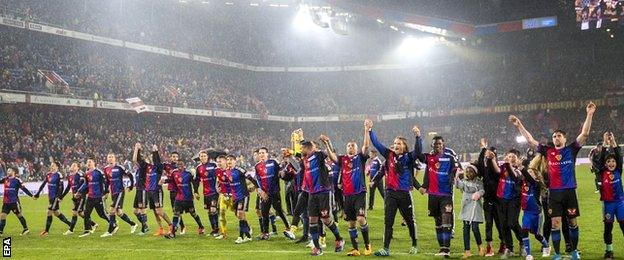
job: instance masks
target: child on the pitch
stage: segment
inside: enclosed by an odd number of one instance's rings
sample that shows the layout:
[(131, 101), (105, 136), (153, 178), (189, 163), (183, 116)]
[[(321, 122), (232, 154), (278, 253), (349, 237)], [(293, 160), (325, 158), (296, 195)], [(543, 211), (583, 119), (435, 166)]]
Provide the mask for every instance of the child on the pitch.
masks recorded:
[(463, 192), (460, 217), (463, 222), (463, 231), (464, 247), (465, 251), (462, 258), (466, 259), (472, 256), (470, 248), (470, 230), (472, 229), (477, 244), (479, 255), (484, 257), (485, 253), (485, 248), (482, 247), (482, 242), (479, 224), (484, 222), (483, 204), (481, 198), (485, 193), (482, 180), (478, 179), (478, 171), (476, 167), (472, 165), (468, 165), (465, 170), (465, 174), (459, 174), (455, 180), (455, 186)]
[(541, 159), (541, 155), (534, 157), (529, 166), (529, 168), (522, 170), (523, 179), (521, 185), (521, 207), (523, 212), (522, 221), (521, 232), (523, 247), (526, 254), (526, 260), (530, 260), (534, 259), (531, 250), (529, 237), (529, 233), (534, 234), (536, 238), (541, 244), (543, 255), (550, 251), (548, 242), (540, 232), (542, 230), (541, 223), (543, 218), (541, 202), (541, 191), (544, 187), (543, 178), (538, 169)]
[(603, 135), (604, 143), (600, 156), (602, 164), (599, 171), (601, 183), (600, 188), (600, 199), (603, 203), (604, 229), (604, 240), (606, 248), (604, 259), (614, 259), (612, 240), (612, 232), (614, 219), (617, 218), (620, 227), (624, 233), (624, 193), (622, 183), (622, 155), (620, 149), (615, 140), (612, 132), (607, 132)]

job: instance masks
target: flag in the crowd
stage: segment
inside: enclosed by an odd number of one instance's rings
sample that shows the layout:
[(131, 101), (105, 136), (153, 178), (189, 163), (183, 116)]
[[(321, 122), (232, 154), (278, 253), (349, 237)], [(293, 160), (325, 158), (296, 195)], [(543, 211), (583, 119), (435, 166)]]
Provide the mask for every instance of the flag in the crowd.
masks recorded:
[(148, 111), (148, 107), (145, 104), (140, 98), (136, 97), (134, 98), (129, 98), (125, 100), (132, 106), (132, 107), (137, 113), (141, 113), (147, 111)]

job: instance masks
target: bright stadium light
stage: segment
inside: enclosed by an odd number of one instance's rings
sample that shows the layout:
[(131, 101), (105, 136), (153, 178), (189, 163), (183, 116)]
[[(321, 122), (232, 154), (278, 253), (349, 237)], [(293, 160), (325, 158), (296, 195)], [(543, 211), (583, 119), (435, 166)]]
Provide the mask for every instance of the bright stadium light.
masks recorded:
[(416, 38), (412, 36), (405, 38), (397, 50), (399, 55), (406, 56), (413, 56), (421, 54), (427, 52), (429, 48), (430, 48), (436, 43), (436, 39), (434, 37)]
[(310, 10), (308, 6), (308, 5), (303, 4), (299, 6), (299, 9), (293, 21), (293, 27), (300, 31), (305, 31), (315, 27), (315, 25), (312, 20), (310, 14)]
[(527, 141), (527, 139), (523, 136), (517, 136), (516, 138), (516, 142), (519, 143), (526, 143)]

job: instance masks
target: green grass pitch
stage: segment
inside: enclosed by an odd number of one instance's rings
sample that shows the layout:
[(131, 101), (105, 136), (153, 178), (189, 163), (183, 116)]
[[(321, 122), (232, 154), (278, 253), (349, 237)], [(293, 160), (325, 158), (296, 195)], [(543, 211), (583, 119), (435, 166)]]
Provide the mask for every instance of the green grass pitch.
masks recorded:
[[(282, 236), (274, 237), (267, 241), (257, 241), (237, 246), (233, 242), (237, 233), (237, 222), (232, 212), (227, 215), (230, 238), (222, 242), (211, 237), (197, 235), (197, 226), (188, 214), (184, 214), (184, 220), (190, 227), (186, 235), (179, 236), (174, 240), (167, 240), (161, 237), (131, 235), (129, 226), (118, 219), (120, 230), (114, 237), (102, 238), (98, 237), (103, 233), (106, 225), (94, 212), (92, 217), (101, 226), (95, 234), (85, 238), (77, 238), (83, 227), (82, 218), (78, 222), (75, 235), (67, 236), (61, 235), (68, 228), (55, 217), (49, 236), (44, 238), (39, 236), (39, 232), (45, 227), (47, 197), (43, 197), (35, 201), (27, 197), (21, 197), (23, 211), (32, 233), (20, 237), (21, 226), (14, 215), (9, 215), (4, 237), (12, 236), (12, 258), (47, 259), (101, 258), (122, 259), (132, 258), (155, 259), (170, 258), (187, 259), (296, 259), (309, 258), (310, 249), (295, 244)], [(602, 214), (602, 204), (599, 200), (599, 195), (594, 193), (593, 177), (586, 166), (577, 167), (578, 193), (581, 215), (579, 220), (580, 232), (580, 241), (579, 246), (584, 259), (601, 259), (604, 252)], [(413, 196), (418, 233), (419, 254), (415, 256), (407, 255), (410, 245), (407, 229), (400, 226), (400, 214), (396, 218), (394, 239), (391, 245), (391, 258), (402, 259), (432, 259), (434, 254), (438, 249), (435, 237), (433, 220), (426, 216), (426, 197), (414, 192)], [(375, 210), (368, 212), (373, 251), (381, 246), (383, 233), (383, 205), (378, 197)], [(457, 227), (455, 237), (452, 241), (452, 258), (460, 258), (463, 251), (463, 246), (461, 226)], [(617, 257), (624, 257), (624, 240), (617, 223), (614, 228), (614, 249)], [(333, 253), (333, 236), (328, 234), (328, 247), (323, 258), (347, 258), (345, 252)], [(248, 216), (249, 222), (254, 231), (254, 238), (259, 229), (257, 218), (253, 209), (255, 203), (252, 199)], [(132, 206), (134, 192), (126, 194), (124, 209), (134, 221)], [(204, 223), (207, 227), (209, 223), (201, 201), (194, 202)], [(71, 216), (71, 201), (67, 198), (62, 202), (61, 210), (66, 216)], [(350, 248), (345, 221), (339, 221), (339, 227), (342, 235), (347, 238), (345, 250)], [(153, 215), (149, 213), (149, 224), (153, 234), (156, 225)], [(531, 236), (532, 250), (539, 249), (539, 244)], [(166, 199), (166, 211), (171, 217), (171, 207)], [(472, 244), (473, 254), (477, 253), (474, 238)], [(462, 195), (455, 191), (456, 203)], [(278, 229), (283, 230), (282, 222), (277, 221)], [(484, 225), (480, 226), (484, 237)], [(541, 255), (534, 254), (538, 260)], [(296, 236), (301, 235), (300, 228)], [(456, 220), (456, 225), (462, 223)]]

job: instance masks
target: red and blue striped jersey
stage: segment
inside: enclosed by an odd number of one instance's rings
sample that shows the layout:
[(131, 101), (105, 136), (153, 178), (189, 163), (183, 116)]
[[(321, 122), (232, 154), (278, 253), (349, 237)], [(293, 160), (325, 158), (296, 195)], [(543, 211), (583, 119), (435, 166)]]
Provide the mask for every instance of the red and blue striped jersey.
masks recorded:
[(77, 172), (68, 176), (68, 187), (72, 190), (70, 191), (74, 194), (78, 193), (78, 190), (85, 180), (84, 179), (84, 174), (80, 171)]
[(310, 194), (314, 194), (331, 191), (332, 187), (330, 178), (328, 170), (325, 164), (326, 156), (323, 152), (317, 151), (304, 157), (301, 163), (301, 167), (303, 174), (303, 185)]
[(230, 180), (231, 194), (234, 201), (239, 201), (249, 196), (249, 193), (247, 189), (246, 180), (246, 172), (242, 169), (237, 167), (232, 169), (228, 170), (228, 175)]
[(509, 163), (505, 163), (499, 166), (500, 170), (498, 185), (497, 188), (497, 198), (502, 199), (510, 200), (518, 198), (519, 192), (516, 188), (519, 183), (518, 179)]
[(197, 166), (196, 169), (196, 174), (195, 181), (197, 184), (201, 183), (203, 187), (203, 192), (204, 196), (209, 196), (217, 193), (216, 187), (217, 173), (217, 165), (214, 163), (205, 163)]
[(413, 171), (416, 163), (416, 150), (410, 153), (406, 152), (402, 154), (397, 154), (383, 145), (377, 138), (375, 132), (371, 131), (369, 133), (372, 144), (381, 155), (386, 159), (385, 166), (386, 171), (382, 171), (381, 174), (377, 174), (374, 180), (376, 181), (385, 175), (386, 177), (386, 190), (403, 191), (410, 191), (412, 188)]
[(344, 196), (354, 195), (366, 192), (365, 175), (365, 166), (367, 159), (368, 161), (369, 156), (362, 153), (359, 153), (353, 156), (343, 155), (338, 157), (338, 163), (335, 165), (338, 165), (340, 170), (339, 173), (339, 183), (341, 183)]
[(624, 193), (622, 185), (622, 169), (616, 169), (613, 171), (605, 170), (601, 172), (601, 181), (602, 183), (600, 187), (600, 200), (609, 202), (618, 201), (624, 201)]
[(373, 180), (376, 176), (378, 174), (382, 171), (382, 165), (381, 160), (377, 157), (376, 157), (371, 160), (368, 172), (369, 172), (369, 180)]
[(140, 169), (141, 168), (137, 168), (135, 171), (135, 178), (134, 176), (135, 182), (135, 189), (138, 191), (144, 191), (145, 189), (145, 183), (146, 173), (145, 171)]
[(456, 166), (455, 168), (456, 163), (454, 157), (446, 153), (438, 154), (431, 153), (427, 154), (424, 154), (424, 161), (426, 165), (423, 182), (423, 186), (427, 189), (427, 193), (431, 195), (442, 196), (452, 196), (452, 188)]
[(280, 166), (274, 159), (270, 159), (264, 162), (258, 162), (255, 166), (255, 176), (256, 180), (259, 185), (259, 189), (269, 194), (274, 194), (280, 192), (279, 177)]
[(93, 198), (97, 199), (102, 198), (104, 194), (108, 192), (106, 180), (103, 173), (97, 168), (89, 171), (85, 175), (85, 181), (79, 190), (82, 193), (88, 192), (87, 193), (88, 198)]
[(160, 159), (159, 153), (155, 150), (152, 154), (152, 158), (154, 159), (153, 164), (148, 163), (140, 157), (138, 158), (139, 168), (139, 175), (144, 183), (144, 189), (147, 191), (156, 191), (161, 190), (162, 187), (159, 184), (160, 179), (161, 179), (164, 167)]
[(226, 195), (230, 194), (231, 190), (230, 185), (230, 180), (228, 175), (229, 173), (228, 171), (220, 168), (217, 168), (215, 173), (218, 181), (218, 193)]
[(42, 183), (37, 193), (36, 192), (36, 196), (38, 196), (45, 186), (47, 183), (48, 187), (48, 195), (49, 199), (53, 199), (59, 197), (61, 197), (63, 192), (63, 188), (62, 175), (58, 172), (48, 172), (45, 179)]
[(19, 196), (18, 198), (19, 189), (21, 189), (27, 194), (30, 196), (31, 194), (28, 189), (23, 186), (23, 182), (18, 178), (16, 177), (4, 177), (0, 182), (3, 183), (4, 187), (3, 199), (3, 203), (15, 203), (19, 202)]
[(528, 212), (532, 212), (539, 213), (542, 208), (540, 202), (540, 192), (538, 183), (534, 180), (526, 170), (523, 171), (524, 179), (522, 182), (521, 189), (521, 207), (523, 211)]
[(549, 190), (575, 189), (577, 185), (575, 175), (575, 162), (578, 153), (582, 147), (579, 143), (576, 141), (558, 150), (555, 146), (538, 145), (537, 151), (546, 157), (548, 164), (549, 186)]
[[(108, 183), (109, 183), (109, 189), (112, 195), (120, 193), (124, 191), (123, 176), (126, 175), (130, 175), (126, 172), (125, 168), (119, 165), (107, 165), (103, 170)], [(133, 178), (130, 178), (132, 182), (131, 187), (134, 181)]]
[(601, 153), (600, 151), (599, 176), (602, 183), (600, 187), (601, 200), (609, 202), (618, 201), (624, 200), (624, 193), (622, 183), (622, 159), (621, 150), (619, 146), (613, 149), (616, 160), (616, 167), (613, 171), (609, 171), (606, 167), (606, 155), (612, 152), (604, 146)]
[[(177, 168), (175, 164), (171, 163), (164, 163), (163, 165), (163, 169), (167, 178), (172, 178), (173, 170)], [(177, 190), (175, 186), (175, 185), (170, 182), (169, 184), (168, 182), (167, 188), (169, 191), (173, 191), (174, 192)]]
[(338, 185), (340, 177), (340, 168), (339, 164), (329, 160), (329, 164), (326, 164), (326, 168), (327, 166), (329, 171), (329, 176), (332, 181), (332, 190), (337, 189), (338, 189)]
[(181, 171), (182, 170), (175, 168), (171, 174), (172, 178), (169, 180), (169, 184), (173, 184), (176, 188), (176, 192), (175, 201), (193, 201), (193, 177), (191, 173), (185, 170)]

